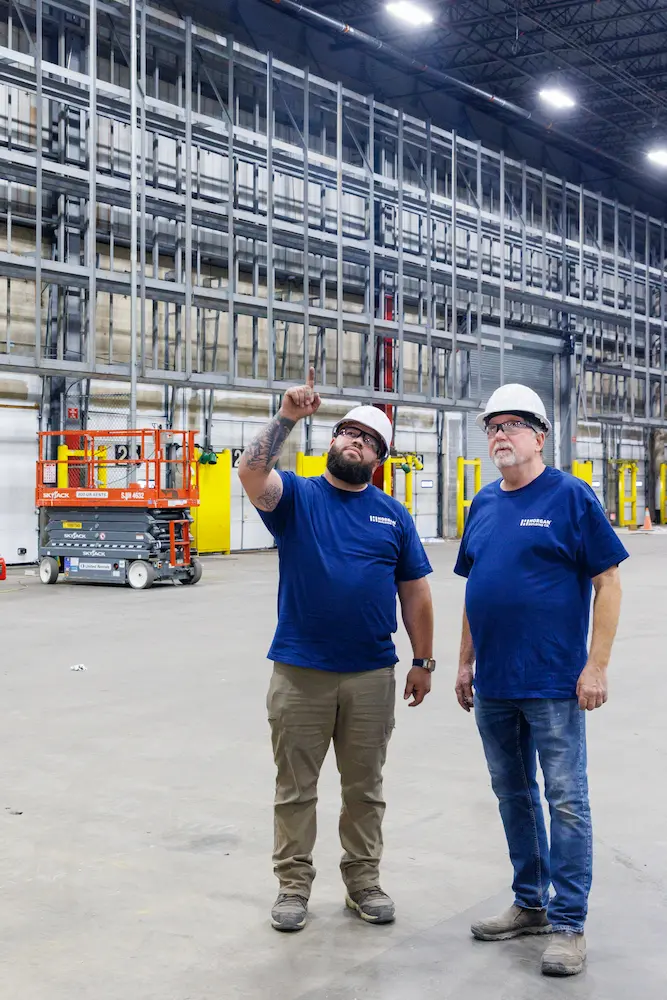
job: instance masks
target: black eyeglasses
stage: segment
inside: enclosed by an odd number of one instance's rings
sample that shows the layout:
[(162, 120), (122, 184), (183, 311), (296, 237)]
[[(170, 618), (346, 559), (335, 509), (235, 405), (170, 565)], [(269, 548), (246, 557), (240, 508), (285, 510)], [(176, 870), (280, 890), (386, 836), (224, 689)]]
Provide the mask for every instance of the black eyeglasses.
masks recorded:
[(364, 445), (375, 451), (376, 455), (380, 455), (380, 446), (378, 441), (373, 435), (363, 431), (357, 427), (351, 426), (345, 426), (337, 432), (336, 437), (341, 436), (354, 440), (361, 438)]

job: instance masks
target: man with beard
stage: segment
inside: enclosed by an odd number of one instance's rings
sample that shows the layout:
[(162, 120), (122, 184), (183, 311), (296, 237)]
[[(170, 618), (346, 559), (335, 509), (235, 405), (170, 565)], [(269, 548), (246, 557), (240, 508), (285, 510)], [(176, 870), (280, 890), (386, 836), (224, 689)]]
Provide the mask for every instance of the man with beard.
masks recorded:
[[(498, 800), (514, 872), (514, 902), (508, 911), (472, 925), (473, 936), (482, 941), (504, 940), (527, 934), (552, 934), (541, 963), (544, 975), (565, 976), (581, 972), (587, 954), (584, 933), (592, 875), (592, 838), (587, 779), (585, 714), (607, 702), (607, 668), (619, 618), (621, 597), (618, 565), (628, 556), (589, 485), (544, 464), (542, 452), (551, 427), (541, 398), (529, 387), (514, 384), (501, 387), (492, 396), (478, 422), (487, 434), (490, 454), (503, 479), (484, 487), (473, 501), (454, 572), (468, 578), (456, 694), (461, 707), (469, 712), (473, 704), (493, 787)], [(537, 754), (541, 764), (551, 820), (549, 845), (537, 781)], [(595, 594), (590, 652), (587, 643), (592, 589)]]
[(277, 630), (268, 657), (275, 662), (267, 702), (277, 774), (274, 816), (274, 870), (281, 888), (271, 913), (272, 926), (281, 931), (299, 931), (305, 926), (312, 883), (315, 876), (312, 854), (316, 837), (317, 782), (326, 753), (333, 741), (341, 781), (342, 801), (339, 829), (343, 851), (341, 873), (347, 890), (346, 905), (368, 923), (381, 924), (393, 922), (396, 908), (379, 883), (383, 816), (382, 771), (394, 721), (396, 652), (391, 636), (396, 630), (396, 594), (415, 655), (403, 696), (414, 706), (421, 704), (431, 687), (433, 628), (431, 593), (426, 576), (432, 571), (411, 517), (404, 506), (370, 484), (374, 471), (389, 457), (392, 425), (384, 412), (372, 406), (357, 406), (335, 425), (324, 476), (307, 479), (273, 469), (286, 439), (299, 420), (316, 413), (320, 405), (312, 368), (306, 385), (287, 391), (279, 412), (244, 452), (239, 471), (242, 485), (278, 544), (280, 569)]

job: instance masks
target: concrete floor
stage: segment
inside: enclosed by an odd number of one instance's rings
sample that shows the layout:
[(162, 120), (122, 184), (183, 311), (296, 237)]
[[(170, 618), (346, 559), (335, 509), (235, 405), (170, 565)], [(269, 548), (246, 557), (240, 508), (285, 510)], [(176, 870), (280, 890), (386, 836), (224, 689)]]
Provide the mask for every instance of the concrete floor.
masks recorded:
[[(472, 719), (459, 710), (452, 693), (463, 586), (451, 573), (456, 547), (451, 542), (432, 546), (439, 665), (432, 696), (419, 711), (400, 705), (386, 772), (388, 808), (383, 883), (397, 901), (399, 920), (389, 928), (369, 928), (344, 910), (337, 866), (337, 774), (329, 758), (321, 782), (316, 880), (310, 925), (299, 936), (279, 936), (266, 918), (276, 890), (271, 870), (273, 768), (264, 705), (270, 667), (264, 659), (275, 621), (276, 560), (272, 553), (207, 560), (204, 581), (195, 588), (157, 587), (147, 593), (63, 584), (51, 589), (18, 572), (1, 586), (3, 724), (1, 730), (0, 972), (3, 996), (45, 1000), (472, 1000), (530, 1000), (556, 997), (665, 1000), (667, 977), (663, 948), (667, 931), (666, 654), (667, 534), (626, 537), (633, 557), (624, 570), (625, 606), (612, 671), (611, 701), (590, 719), (590, 765), (595, 826), (596, 876), (588, 929), (589, 965), (585, 975), (568, 982), (542, 980), (538, 972), (543, 940), (480, 945), (468, 936), (470, 919), (510, 903), (510, 875), (503, 836)], [(408, 658), (406, 638), (400, 635), (399, 650)], [(84, 662), (87, 673), (69, 670)]]

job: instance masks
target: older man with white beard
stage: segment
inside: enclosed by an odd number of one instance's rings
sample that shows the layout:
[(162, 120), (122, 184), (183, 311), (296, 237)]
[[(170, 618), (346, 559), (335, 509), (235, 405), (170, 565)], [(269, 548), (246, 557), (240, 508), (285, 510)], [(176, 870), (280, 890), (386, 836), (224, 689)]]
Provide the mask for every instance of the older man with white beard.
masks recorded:
[[(490, 455), (503, 478), (483, 488), (473, 501), (454, 572), (468, 578), (456, 694), (461, 707), (469, 712), (473, 704), (494, 791), (498, 800), (514, 872), (514, 903), (507, 912), (472, 925), (473, 936), (484, 941), (503, 940), (526, 934), (552, 934), (541, 963), (544, 975), (567, 976), (582, 971), (586, 955), (584, 928), (592, 877), (592, 834), (588, 796), (584, 710), (600, 708), (607, 700), (607, 669), (620, 612), (621, 594), (618, 565), (629, 555), (608, 522), (594, 492), (583, 482), (544, 464), (543, 448), (551, 427), (541, 398), (527, 386), (503, 385), (492, 396), (477, 423), (487, 433)], [(549, 844), (536, 777), (539, 754), (551, 819)], [(592, 589), (595, 595), (590, 652), (587, 643)]]

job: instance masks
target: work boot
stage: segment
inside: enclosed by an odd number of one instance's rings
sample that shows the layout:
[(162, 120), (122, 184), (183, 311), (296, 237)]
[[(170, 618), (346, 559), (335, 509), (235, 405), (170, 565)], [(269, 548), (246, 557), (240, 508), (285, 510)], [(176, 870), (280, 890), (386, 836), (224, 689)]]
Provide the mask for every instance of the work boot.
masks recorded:
[(586, 960), (586, 943), (584, 935), (571, 932), (555, 932), (542, 958), (542, 974), (548, 976), (556, 976), (560, 977), (576, 975), (582, 971)]
[(531, 935), (550, 934), (551, 926), (548, 921), (546, 909), (537, 910), (521, 908), (513, 904), (508, 910), (498, 916), (489, 919), (476, 922), (471, 927), (471, 932), (476, 939), (486, 941), (511, 939), (523, 935)]
[(302, 930), (307, 921), (308, 899), (296, 894), (280, 893), (271, 911), (271, 921), (274, 929), (284, 932), (292, 932)]
[(393, 922), (395, 918), (395, 905), (389, 896), (381, 890), (380, 886), (374, 886), (355, 892), (348, 892), (346, 898), (346, 906), (350, 909), (356, 911), (361, 918), (369, 923), (380, 924), (385, 924)]

